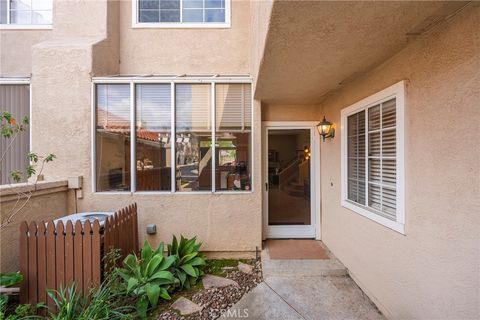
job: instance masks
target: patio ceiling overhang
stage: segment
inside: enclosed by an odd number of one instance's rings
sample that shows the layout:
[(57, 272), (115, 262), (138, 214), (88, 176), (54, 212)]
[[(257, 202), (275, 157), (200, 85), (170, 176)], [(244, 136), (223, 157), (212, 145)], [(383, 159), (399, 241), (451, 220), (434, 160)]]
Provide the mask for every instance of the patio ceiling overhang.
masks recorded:
[(414, 2), (402, 1), (380, 2), (294, 1), (274, 1), (263, 56), (259, 69), (255, 92), (255, 97), (267, 104), (319, 104), (325, 95), (360, 76), (390, 58), (404, 48), (410, 40), (450, 17), (467, 5), (469, 1), (451, 2)]

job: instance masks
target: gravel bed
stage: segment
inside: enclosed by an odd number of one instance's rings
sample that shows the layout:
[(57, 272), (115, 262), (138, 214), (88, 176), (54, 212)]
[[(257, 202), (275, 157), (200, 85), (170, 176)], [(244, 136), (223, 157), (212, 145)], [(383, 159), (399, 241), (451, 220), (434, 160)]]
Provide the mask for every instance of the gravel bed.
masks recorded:
[(226, 277), (237, 282), (239, 286), (232, 285), (227, 287), (221, 288), (204, 289), (193, 295), (192, 301), (203, 307), (201, 313), (187, 316), (181, 316), (173, 310), (169, 310), (159, 315), (158, 320), (207, 320), (216, 319), (220, 316), (242, 298), (243, 295), (251, 290), (262, 281), (261, 261), (252, 261), (251, 265), (255, 266), (250, 274), (243, 273), (235, 268), (232, 270), (226, 270), (227, 273)]

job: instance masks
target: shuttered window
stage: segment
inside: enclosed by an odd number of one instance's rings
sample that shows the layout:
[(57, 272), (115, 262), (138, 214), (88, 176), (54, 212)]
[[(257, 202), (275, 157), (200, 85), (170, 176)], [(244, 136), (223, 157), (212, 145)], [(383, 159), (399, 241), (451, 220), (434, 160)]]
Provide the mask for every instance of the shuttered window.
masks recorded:
[[(30, 147), (29, 130), (28, 126), (25, 132), (20, 133), (14, 140), (0, 136), (0, 154), (4, 156), (0, 169), (0, 185), (5, 184), (12, 183), (10, 172), (18, 170), (24, 173), (28, 163), (27, 156)], [(4, 84), (0, 83), (0, 105), (3, 111), (10, 113), (19, 123), (25, 118), (29, 116), (30, 108), (30, 88), (28, 84)], [(26, 179), (22, 176), (22, 183)], [(10, 148), (7, 146), (11, 143)]]
[[(403, 123), (399, 123), (399, 114), (403, 115), (403, 88), (402, 83), (386, 89), (378, 94), (368, 98), (342, 111), (342, 127), (346, 129), (345, 136), (342, 140), (342, 170), (344, 185), (342, 185), (344, 206), (370, 217), (375, 216), (374, 220), (383, 223), (396, 230), (403, 232), (404, 217), (403, 208), (403, 189), (403, 179), (403, 169), (399, 175), (399, 161), (403, 163), (403, 140), (398, 137), (399, 128), (403, 129)], [(386, 97), (381, 99), (383, 92)], [(402, 146), (397, 146), (400, 140)], [(373, 100), (377, 102), (368, 103)]]
[[(395, 98), (350, 115), (348, 119), (348, 196), (349, 200), (373, 209), (380, 214), (389, 219), (396, 221), (396, 119)], [(368, 144), (368, 158), (364, 153)], [(368, 113), (368, 122), (364, 120)], [(368, 168), (368, 177), (365, 175)], [(365, 189), (368, 184), (368, 190)]]

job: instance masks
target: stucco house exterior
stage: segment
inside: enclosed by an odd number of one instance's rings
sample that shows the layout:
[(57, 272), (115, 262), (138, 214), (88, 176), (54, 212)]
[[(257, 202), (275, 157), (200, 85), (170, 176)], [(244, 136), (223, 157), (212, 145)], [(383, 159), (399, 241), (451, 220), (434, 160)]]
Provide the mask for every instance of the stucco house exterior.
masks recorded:
[[(99, 0), (91, 1), (1, 1), (0, 28), (0, 101), (31, 116), (30, 136), (20, 149), (56, 154), (56, 161), (43, 172), (48, 182), (83, 176), (81, 189), (46, 201), (45, 206), (67, 201), (62, 211), (110, 211), (133, 202), (138, 204), (140, 237), (153, 242), (168, 241), (172, 233), (198, 236), (206, 250), (221, 255), (250, 255), (262, 248), (262, 240), (270, 238), (311, 238), (321, 240), (348, 269), (349, 273), (388, 319), (475, 319), (480, 313), (480, 3), (467, 1), (377, 2), (206, 0)], [(323, 138), (317, 125), (324, 118), (333, 125)], [(146, 226), (155, 223), (158, 233), (148, 236)]]

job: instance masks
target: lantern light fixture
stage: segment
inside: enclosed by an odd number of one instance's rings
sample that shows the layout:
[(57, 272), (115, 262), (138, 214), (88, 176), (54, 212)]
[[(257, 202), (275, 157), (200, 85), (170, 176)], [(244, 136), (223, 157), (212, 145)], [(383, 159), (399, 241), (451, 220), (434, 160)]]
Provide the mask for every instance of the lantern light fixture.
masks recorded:
[(334, 128), (332, 123), (326, 120), (325, 116), (324, 116), (322, 121), (317, 124), (317, 129), (322, 138), (324, 142), (326, 138), (333, 138), (335, 135), (335, 128)]

